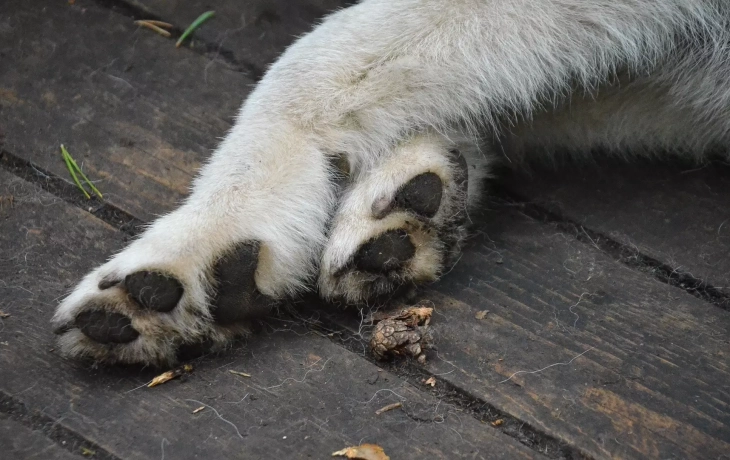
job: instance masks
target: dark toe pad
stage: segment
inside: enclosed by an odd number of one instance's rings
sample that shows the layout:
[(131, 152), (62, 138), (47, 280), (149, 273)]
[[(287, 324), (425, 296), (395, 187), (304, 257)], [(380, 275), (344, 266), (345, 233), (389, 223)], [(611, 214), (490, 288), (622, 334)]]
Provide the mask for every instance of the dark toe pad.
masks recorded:
[(258, 256), (260, 247), (259, 243), (246, 243), (238, 246), (231, 252), (218, 261), (214, 269), (214, 274), (217, 284), (216, 292), (212, 304), (212, 314), (215, 321), (220, 324), (230, 324), (235, 323), (267, 311), (270, 304), (264, 296), (258, 292), (255, 282), (255, 275), (258, 262)]
[(140, 271), (127, 276), (124, 281), (124, 285), (127, 291), (130, 295), (138, 304), (144, 308), (160, 312), (168, 312), (175, 308), (183, 294), (183, 288), (180, 282), (175, 278), (158, 272)]
[(390, 230), (371, 240), (366, 243), (360, 248), (355, 257), (355, 266), (361, 271), (378, 273), (390, 271), (399, 268), (415, 254), (415, 248), (408, 235), (405, 230)]
[(404, 209), (429, 218), (433, 217), (437, 213), (441, 203), (443, 184), (440, 178), (436, 173), (428, 172), (416, 176), (399, 189), (394, 200), (394, 207), (400, 209)]
[(86, 336), (102, 344), (115, 343), (127, 343), (133, 341), (139, 336), (139, 332), (132, 327), (130, 319), (122, 314), (116, 313), (106, 312), (99, 310), (90, 310), (79, 313), (76, 317), (75, 324)]

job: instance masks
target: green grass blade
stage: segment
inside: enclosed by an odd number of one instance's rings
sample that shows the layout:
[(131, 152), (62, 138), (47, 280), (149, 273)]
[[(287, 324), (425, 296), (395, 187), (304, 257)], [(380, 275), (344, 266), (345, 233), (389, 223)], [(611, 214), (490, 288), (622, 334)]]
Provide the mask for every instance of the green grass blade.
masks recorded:
[(102, 195), (94, 185), (87, 177), (83, 172), (78, 166), (73, 158), (67, 153), (68, 159), (77, 172), (81, 175), (85, 182), (98, 197), (103, 199)]
[(71, 162), (72, 161), (70, 155), (63, 145), (61, 145), (62, 156), (66, 164), (68, 170), (71, 175), (73, 180), (77, 186), (83, 193), (87, 199), (90, 199), (90, 195), (88, 193), (83, 187), (80, 182), (74, 170), (74, 168)]
[(215, 15), (215, 11), (207, 11), (199, 16), (183, 33), (180, 37), (176, 43), (176, 47), (180, 47), (184, 40), (189, 36), (205, 22), (211, 18)]

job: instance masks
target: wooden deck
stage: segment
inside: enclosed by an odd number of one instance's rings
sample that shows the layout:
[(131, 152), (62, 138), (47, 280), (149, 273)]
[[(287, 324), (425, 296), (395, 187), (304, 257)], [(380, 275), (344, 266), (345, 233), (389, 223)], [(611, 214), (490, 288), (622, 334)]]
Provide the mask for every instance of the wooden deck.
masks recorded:
[[(601, 163), (595, 166), (509, 175), (494, 185), (493, 199), (475, 221), (475, 233), (458, 265), (441, 281), (419, 294), (435, 304), (436, 348), (424, 366), (411, 361), (379, 363), (368, 353), (358, 312), (334, 310), (311, 300), (298, 302), (295, 313), (266, 321), (261, 331), (229, 353), (196, 361), (192, 374), (153, 389), (141, 386), (159, 372), (136, 368), (90, 368), (57, 356), (49, 321), (58, 300), (86, 271), (123, 246), (140, 224), (174, 207), (185, 194), (195, 171), (228, 128), (239, 105), (267, 65), (294, 39), (325, 13), (346, 3), (338, 0), (115, 0), (37, 1), (4, 0), (0, 8), (0, 310), (8, 315), (0, 320), (0, 455), (5, 459), (324, 458), (339, 449), (364, 442), (380, 444), (392, 459), (461, 458), (730, 458), (730, 166), (720, 164), (697, 169), (674, 165)], [(197, 33), (192, 47), (176, 49), (173, 40), (134, 26), (133, 19), (155, 18), (176, 24), (175, 36), (200, 13), (211, 8), (219, 14)], [(104, 193), (106, 201), (86, 200), (70, 182), (57, 148), (63, 142)], [(375, 410), (397, 401), (402, 407), (377, 416)], [(249, 373), (250, 379), (229, 373), (229, 369)], [(422, 383), (435, 376), (435, 387)]]

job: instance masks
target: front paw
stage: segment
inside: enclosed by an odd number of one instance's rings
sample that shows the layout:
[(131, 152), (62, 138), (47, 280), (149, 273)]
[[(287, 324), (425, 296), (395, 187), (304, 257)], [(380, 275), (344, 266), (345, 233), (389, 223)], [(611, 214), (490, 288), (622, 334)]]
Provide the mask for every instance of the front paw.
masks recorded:
[(331, 234), (322, 259), (319, 284), (322, 294), (329, 298), (341, 298), (349, 302), (364, 302), (399, 290), (435, 280), (455, 261), (466, 233), (465, 229), (468, 174), (465, 158), (450, 143), (434, 136), (424, 135), (401, 146), (389, 157), (360, 177), (346, 193), (338, 211)]
[[(74, 358), (87, 358), (106, 363), (140, 363), (163, 366), (173, 365), (181, 354), (189, 356), (192, 351), (202, 352), (222, 350), (236, 337), (247, 333), (247, 319), (269, 311), (275, 301), (259, 292), (256, 283), (256, 271), (261, 245), (255, 241), (232, 244), (218, 253), (191, 255), (194, 251), (161, 242), (153, 245), (143, 237), (109, 262), (87, 276), (73, 292), (59, 307), (53, 321), (62, 353)], [(174, 254), (187, 254), (179, 258)], [(195, 240), (188, 244), (195, 247)]]

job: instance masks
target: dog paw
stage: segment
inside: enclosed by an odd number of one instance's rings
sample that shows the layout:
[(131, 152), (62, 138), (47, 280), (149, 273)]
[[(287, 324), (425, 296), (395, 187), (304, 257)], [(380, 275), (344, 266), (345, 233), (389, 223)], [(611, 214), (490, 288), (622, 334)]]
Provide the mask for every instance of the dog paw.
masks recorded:
[[(62, 353), (68, 356), (110, 363), (142, 363), (162, 366), (171, 365), (181, 357), (188, 358), (195, 354), (217, 351), (226, 347), (236, 337), (246, 333), (248, 320), (269, 311), (274, 304), (274, 299), (261, 293), (257, 286), (257, 271), (262, 245), (255, 241), (232, 243), (215, 251), (208, 251), (210, 245), (170, 235), (161, 241), (153, 232), (134, 243), (106, 264), (89, 274), (59, 307), (53, 321)], [(174, 241), (185, 241), (181, 247), (174, 245)]]
[(466, 233), (465, 222), (467, 216), (468, 174), (466, 161), (458, 149), (445, 139), (432, 135), (421, 135), (396, 148), (394, 152), (368, 171), (361, 173), (342, 197), (322, 259), (318, 286), (324, 297), (358, 303), (391, 294), (401, 289), (436, 280), (455, 261)]

